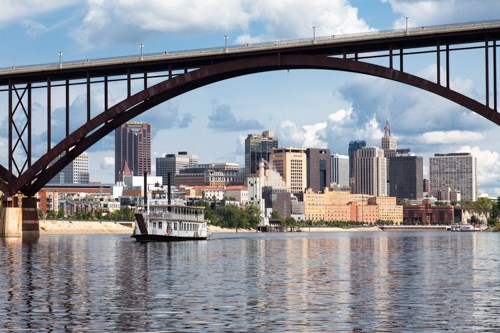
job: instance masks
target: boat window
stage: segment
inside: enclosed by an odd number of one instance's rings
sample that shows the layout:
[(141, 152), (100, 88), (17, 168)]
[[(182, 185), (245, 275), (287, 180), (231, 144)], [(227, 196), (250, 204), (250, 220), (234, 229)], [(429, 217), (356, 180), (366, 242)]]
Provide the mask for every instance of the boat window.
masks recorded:
[(162, 222), (158, 222), (158, 228), (161, 229), (162, 229)]
[(156, 226), (156, 222), (153, 222), (153, 227), (155, 230)]
[(173, 223), (173, 230), (177, 230), (177, 223)]

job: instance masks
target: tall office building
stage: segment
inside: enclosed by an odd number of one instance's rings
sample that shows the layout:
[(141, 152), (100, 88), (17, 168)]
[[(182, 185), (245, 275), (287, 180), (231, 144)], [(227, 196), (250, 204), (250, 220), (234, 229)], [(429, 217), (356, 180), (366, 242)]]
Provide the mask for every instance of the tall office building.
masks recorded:
[(331, 157), (331, 182), (335, 184), (340, 187), (349, 187), (349, 157), (345, 155), (333, 154)]
[(391, 129), (389, 123), (388, 119), (384, 127), (384, 135), (381, 140), (381, 146), (384, 152), (386, 158), (393, 156), (395, 156), (397, 147), (397, 139), (393, 136), (391, 134)]
[(387, 165), (383, 150), (376, 147), (363, 147), (354, 154), (353, 168), (354, 168), (353, 176), (354, 180), (353, 187), (353, 193), (360, 194), (366, 194), (376, 196), (387, 196)]
[(366, 147), (366, 141), (362, 140), (357, 140), (355, 141), (350, 141), (349, 144), (348, 152), (349, 160), (349, 179), (353, 178), (353, 172), (354, 168), (353, 167), (354, 159), (354, 155), (356, 151), (364, 147)]
[(450, 193), (450, 191), (460, 191), (462, 200), (468, 200), (475, 201), (477, 198), (477, 163), (476, 158), (469, 153), (451, 153), (449, 154), (435, 154), (434, 157), (430, 157), (429, 162), (430, 186), (431, 194), (437, 196), (442, 200), (451, 200), (447, 196), (439, 197), (439, 193)]
[(401, 155), (397, 155), (395, 156), (389, 157), (389, 161), (388, 165), (389, 169), (388, 175), (390, 187), (389, 188), (389, 195), (398, 199), (423, 200), (423, 194), (422, 188), (423, 178), (423, 159), (421, 156)]
[(145, 173), (151, 173), (151, 128), (149, 124), (142, 122), (128, 122), (115, 130), (115, 181), (122, 181), (124, 171), (130, 170), (130, 173), (135, 176), (141, 176)]
[[(71, 162), (67, 166), (53, 178), (49, 182), (49, 184), (88, 184), (90, 176), (89, 167), (89, 158), (88, 153), (84, 152), (77, 157)], [(53, 163), (59, 159), (58, 157)]]
[(330, 149), (308, 148), (306, 150), (307, 168), (306, 166), (307, 174), (307, 188), (311, 188), (315, 192), (323, 192), (325, 187), (329, 187), (331, 180), (331, 170)]
[(307, 186), (307, 158), (304, 148), (274, 148), (270, 156), (270, 161), (271, 167), (275, 168), (279, 173), (292, 193), (303, 193)]
[(245, 140), (245, 173), (247, 176), (258, 172), (258, 166), (262, 159), (269, 163), (269, 156), (273, 148), (278, 148), (278, 138), (274, 135), (273, 131), (267, 131), (263, 131), (261, 135), (253, 134), (249, 134)]
[(163, 184), (166, 185), (168, 181), (168, 173), (171, 173), (171, 180), (173, 183), (174, 176), (179, 173), (179, 170), (186, 167), (196, 165), (198, 164), (198, 156), (196, 155), (189, 154), (183, 151), (176, 154), (167, 154), (163, 157), (156, 158), (156, 176), (162, 176)]

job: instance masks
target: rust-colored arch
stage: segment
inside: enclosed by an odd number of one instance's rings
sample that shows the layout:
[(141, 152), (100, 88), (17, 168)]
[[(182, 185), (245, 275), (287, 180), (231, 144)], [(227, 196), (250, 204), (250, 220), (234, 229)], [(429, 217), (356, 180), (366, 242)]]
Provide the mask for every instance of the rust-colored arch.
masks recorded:
[[(0, 182), (0, 189), (11, 196), (19, 190), (27, 195), (33, 195), (37, 192), (56, 174), (60, 171), (76, 157), (91, 146), (124, 123), (157, 105), (191, 90), (216, 82), (235, 77), (261, 72), (290, 69), (319, 69), (338, 70), (371, 75), (396, 81), (426, 90), (455, 102), (500, 125), (500, 114), (480, 103), (470, 98), (432, 82), (410, 74), (378, 65), (352, 60), (323, 56), (297, 55), (271, 55), (237, 60), (206, 66), (161, 82), (125, 99), (97, 116), (71, 134), (53, 148), (32, 165), (29, 169), (10, 184), (5, 181)], [(48, 168), (49, 163), (63, 152), (71, 149), (69, 153)], [(2, 168), (1, 172), (2, 176), (8, 171)]]

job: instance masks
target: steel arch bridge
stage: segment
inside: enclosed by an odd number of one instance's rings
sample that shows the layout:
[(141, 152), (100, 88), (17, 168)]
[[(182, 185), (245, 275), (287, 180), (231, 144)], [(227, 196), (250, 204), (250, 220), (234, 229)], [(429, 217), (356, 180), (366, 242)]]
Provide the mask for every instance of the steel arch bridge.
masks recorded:
[[(236, 77), (260, 72), (295, 69), (312, 69), (335, 70), (370, 75), (399, 82), (437, 94), (467, 108), (500, 126), (500, 115), (498, 111), (497, 42), (500, 37), (500, 20), (475, 23), (413, 28), (382, 32), (322, 37), (179, 52), (90, 60), (61, 62), (52, 64), (0, 69), (0, 96), (5, 95), (6, 105), (0, 105), (0, 110), (7, 113), (8, 124), (7, 165), (0, 165), (0, 190), (9, 197), (21, 193), (31, 198), (51, 179), (75, 158), (119, 126), (157, 105), (191, 90), (216, 82)], [(450, 54), (463, 52), (472, 49), (478, 50), (484, 54), (485, 101), (479, 101), (455, 91), (450, 87), (451, 69)], [(41, 156), (35, 156), (33, 146), (33, 93), (43, 94), (46, 104), (46, 152)], [(436, 81), (433, 82), (405, 71), (405, 57), (434, 54), (436, 63)], [(63, 90), (65, 95), (65, 138), (56, 143), (52, 143), (53, 91), (56, 87)], [(75, 130), (71, 131), (70, 92), (74, 86), (86, 87), (86, 121)], [(126, 98), (115, 105), (109, 105), (109, 85), (116, 81), (126, 82)], [(92, 86), (103, 87), (103, 106), (97, 115), (91, 111)], [(144, 87), (132, 93), (132, 83), (139, 79)], [(373, 63), (374, 58), (386, 65)], [(147, 84), (153, 80), (160, 82), (153, 85)]]

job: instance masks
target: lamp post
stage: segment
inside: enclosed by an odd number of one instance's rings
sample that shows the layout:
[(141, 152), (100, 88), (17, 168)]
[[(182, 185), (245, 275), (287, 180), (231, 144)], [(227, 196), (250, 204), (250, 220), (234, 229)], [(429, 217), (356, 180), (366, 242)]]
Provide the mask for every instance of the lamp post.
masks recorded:
[(140, 59), (142, 62), (143, 58), (143, 50), (144, 44), (142, 43), (139, 44), (140, 48)]
[(228, 35), (224, 35), (224, 44), (225, 42), (224, 47), (224, 51), (227, 52), (227, 43)]
[(313, 31), (313, 42), (315, 42), (316, 35), (315, 30), (316, 30), (316, 26), (314, 26), (312, 27)]
[(61, 69), (62, 65), (62, 58), (63, 52), (61, 51), (58, 52), (59, 58), (59, 66)]
[(405, 17), (406, 25), (406, 32), (408, 35), (408, 23), (409, 17)]

